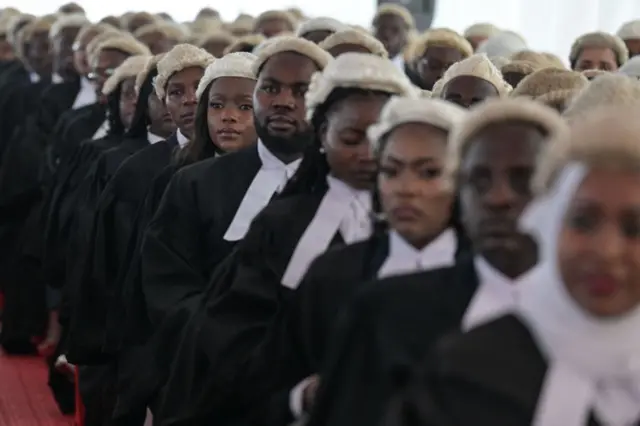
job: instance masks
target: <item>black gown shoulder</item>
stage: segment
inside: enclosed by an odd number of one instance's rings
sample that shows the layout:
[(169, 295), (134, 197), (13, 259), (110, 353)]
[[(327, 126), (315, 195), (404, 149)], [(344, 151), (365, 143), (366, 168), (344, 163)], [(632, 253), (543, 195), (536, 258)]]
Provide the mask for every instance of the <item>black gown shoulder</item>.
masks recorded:
[(455, 266), (442, 268), (406, 275), (390, 277), (364, 285), (337, 321), (332, 344), (328, 351), (326, 362), (321, 374), (321, 386), (314, 411), (309, 424), (337, 426), (359, 424), (379, 424), (385, 412), (384, 408), (397, 389), (402, 386), (415, 367), (421, 363), (434, 343), (443, 335), (458, 328), (465, 311), (477, 287), (477, 278), (471, 257), (459, 258)]
[(205, 160), (180, 169), (172, 178), (156, 211), (145, 232), (142, 246), (141, 269), (142, 284), (152, 323), (159, 324), (166, 314), (185, 300), (205, 291), (213, 270), (233, 249), (235, 242), (225, 241), (223, 237), (235, 214), (247, 190), (261, 165), (256, 148), (252, 147), (235, 153)]

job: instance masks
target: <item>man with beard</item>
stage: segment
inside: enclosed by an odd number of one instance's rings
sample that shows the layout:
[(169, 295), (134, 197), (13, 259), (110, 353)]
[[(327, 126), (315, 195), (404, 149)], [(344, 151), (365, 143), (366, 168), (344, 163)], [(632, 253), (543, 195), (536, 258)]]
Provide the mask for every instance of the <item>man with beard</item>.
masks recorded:
[(259, 79), (254, 93), (254, 109), (255, 125), (259, 140), (257, 145), (231, 154), (203, 161), (180, 170), (171, 180), (156, 214), (148, 227), (142, 250), (142, 284), (151, 321), (156, 326), (176, 312), (193, 307), (206, 287), (215, 268), (244, 236), (252, 220), (283, 187), (299, 166), (303, 150), (312, 140), (312, 129), (305, 119), (304, 97), (313, 73), (323, 68), (331, 59), (330, 55), (312, 42), (294, 37), (283, 37), (263, 48), (254, 66)]

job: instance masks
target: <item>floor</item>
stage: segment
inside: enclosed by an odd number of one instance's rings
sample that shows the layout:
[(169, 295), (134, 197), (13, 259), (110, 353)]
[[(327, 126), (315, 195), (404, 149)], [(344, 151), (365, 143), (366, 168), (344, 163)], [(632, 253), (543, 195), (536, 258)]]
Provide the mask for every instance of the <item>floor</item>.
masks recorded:
[(59, 412), (47, 385), (47, 367), (42, 358), (32, 357), (11, 357), (4, 355), (0, 351), (0, 426), (70, 426), (74, 424), (72, 417), (65, 417)]

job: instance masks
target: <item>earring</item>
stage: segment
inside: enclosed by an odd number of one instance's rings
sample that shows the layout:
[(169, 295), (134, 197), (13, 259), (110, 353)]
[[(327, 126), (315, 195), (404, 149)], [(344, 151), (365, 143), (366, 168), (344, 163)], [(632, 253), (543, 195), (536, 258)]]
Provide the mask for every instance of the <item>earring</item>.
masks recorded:
[(325, 153), (325, 151), (324, 147), (320, 147), (319, 152), (323, 154)]

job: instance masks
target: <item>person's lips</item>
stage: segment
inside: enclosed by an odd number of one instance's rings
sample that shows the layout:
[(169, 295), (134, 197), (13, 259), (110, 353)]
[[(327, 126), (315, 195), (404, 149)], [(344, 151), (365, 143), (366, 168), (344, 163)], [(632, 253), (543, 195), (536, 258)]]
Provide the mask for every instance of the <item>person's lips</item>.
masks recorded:
[(290, 130), (295, 129), (296, 125), (296, 121), (288, 116), (280, 115), (276, 115), (278, 116), (273, 116), (268, 119), (267, 126), (272, 129), (278, 131), (286, 131)]

